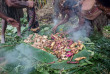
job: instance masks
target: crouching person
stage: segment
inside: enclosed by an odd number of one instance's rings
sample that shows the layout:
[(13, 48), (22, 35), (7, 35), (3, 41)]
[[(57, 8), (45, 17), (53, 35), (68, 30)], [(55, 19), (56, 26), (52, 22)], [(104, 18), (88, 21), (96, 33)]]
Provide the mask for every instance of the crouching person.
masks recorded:
[(82, 8), (82, 13), (84, 17), (85, 18), (91, 21), (91, 23), (95, 31), (101, 32), (103, 28), (103, 26), (107, 25), (108, 23), (107, 19), (108, 21), (108, 19), (105, 12), (107, 8), (102, 5), (105, 4), (106, 6), (106, 2), (110, 7), (110, 5), (107, 3), (110, 2), (109, 0), (104, 1), (106, 0), (82, 0), (82, 6), (81, 10)]
[[(75, 28), (74, 27), (74, 31), (77, 31), (84, 23), (84, 19), (85, 20), (82, 16), (80, 12), (80, 6), (78, 5), (76, 0), (61, 0), (58, 2), (60, 3), (56, 5), (60, 5), (56, 7), (59, 9), (59, 12), (58, 13), (62, 14), (62, 19), (58, 24), (53, 27), (53, 32), (55, 33), (58, 26), (63, 24), (69, 21), (70, 18), (74, 18), (75, 15), (77, 15), (79, 19), (79, 24), (78, 22), (79, 26), (80, 27)], [(66, 32), (64, 33), (70, 33), (68, 32)], [(73, 31), (72, 29), (70, 32), (71, 32), (72, 31)], [(59, 16), (58, 14), (57, 17)], [(54, 6), (55, 6), (55, 5), (54, 4)], [(58, 7), (59, 7), (60, 8), (58, 8)]]

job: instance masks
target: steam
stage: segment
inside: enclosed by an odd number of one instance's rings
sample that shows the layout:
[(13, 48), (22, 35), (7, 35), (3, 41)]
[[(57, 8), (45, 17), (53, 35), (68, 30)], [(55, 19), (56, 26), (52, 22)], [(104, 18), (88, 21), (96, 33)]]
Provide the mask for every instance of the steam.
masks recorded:
[[(60, 30), (62, 28), (62, 29), (66, 28), (67, 28), (66, 31), (66, 33), (67, 31), (69, 35), (68, 38), (74, 40), (75, 41), (80, 40), (84, 41), (84, 38), (87, 38), (90, 34), (90, 33), (92, 30), (91, 26), (89, 25), (91, 25), (89, 20), (86, 20), (85, 18), (85, 23), (82, 25), (84, 26), (82, 26), (76, 31), (75, 32), (75, 27), (78, 27), (79, 25), (79, 19), (77, 15), (78, 14), (74, 14), (77, 12), (81, 12), (80, 0), (76, 1), (78, 2), (74, 1), (73, 2), (71, 1), (73, 0), (68, 0), (66, 1), (68, 2), (64, 4), (68, 6), (69, 4), (67, 3), (69, 3), (72, 5), (74, 6), (72, 7), (77, 6), (77, 9), (76, 7), (74, 11), (75, 13), (70, 14), (73, 16), (71, 17), (70, 17), (69, 21), (67, 23), (63, 24), (61, 24), (65, 26), (63, 28), (61, 26)], [(57, 25), (59, 21), (62, 21), (58, 19), (60, 18), (56, 19), (55, 17), (53, 26)], [(54, 10), (56, 11), (60, 10), (58, 9), (59, 10)], [(55, 7), (58, 8), (58, 6)], [(65, 32), (64, 29), (63, 31)], [(74, 3), (72, 4), (70, 3)], [(57, 32), (59, 32), (58, 30)]]
[[(22, 74), (29, 74), (32, 71), (32, 69), (34, 67), (34, 64), (35, 64), (35, 59), (32, 58), (33, 53), (32, 50), (29, 49), (26, 49), (24, 48), (24, 49), (21, 47), (17, 46), (16, 49), (13, 50), (13, 51), (8, 51), (5, 53), (5, 59), (7, 61), (7, 64), (13, 64), (13, 63), (16, 64), (16, 67), (14, 69), (17, 72), (19, 73), (19, 70), (20, 70), (20, 72), (22, 72)], [(22, 49), (21, 49), (22, 48)]]
[(54, 22), (53, 26), (57, 25), (58, 21), (58, 19), (54, 19), (53, 22)]
[(92, 31), (92, 29), (90, 25), (90, 22), (87, 20), (86, 20), (83, 26), (79, 28), (79, 30), (74, 32), (74, 29), (73, 28), (70, 27), (68, 30), (69, 30), (73, 29), (70, 33), (70, 36), (69, 34), (68, 38), (73, 40), (76, 41), (80, 40), (84, 41), (85, 38), (89, 36), (91, 31)]
[[(57, 28), (59, 29), (63, 28), (60, 26), (64, 26), (63, 29), (66, 28), (67, 28), (66, 31), (64, 29), (64, 33), (65, 32), (68, 32), (68, 36), (69, 34), (68, 39), (73, 39), (71, 40), (78, 41), (79, 40), (84, 41), (84, 39), (88, 37), (90, 34), (92, 30), (91, 24), (90, 21), (85, 19), (85, 23), (82, 25), (84, 26), (82, 26), (76, 31), (75, 32), (75, 28), (79, 26), (78, 22), (79, 24), (79, 20), (77, 16), (75, 14), (74, 17), (70, 18), (68, 22), (59, 26), (60, 27), (62, 28)], [(54, 23), (53, 26), (57, 25), (60, 20), (56, 19), (54, 19)], [(57, 32), (59, 32), (58, 30)]]

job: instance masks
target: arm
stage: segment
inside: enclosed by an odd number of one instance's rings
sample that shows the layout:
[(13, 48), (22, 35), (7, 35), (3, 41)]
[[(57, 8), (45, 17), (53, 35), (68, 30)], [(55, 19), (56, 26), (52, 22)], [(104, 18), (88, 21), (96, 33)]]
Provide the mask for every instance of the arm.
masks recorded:
[(69, 20), (70, 16), (68, 15), (63, 19), (55, 26), (54, 26), (53, 30), (55, 34), (55, 32), (58, 26), (63, 24), (67, 22)]
[(12, 0), (5, 0), (6, 4), (10, 7), (22, 8), (31, 7), (29, 8), (33, 7), (33, 1), (24, 1)]
[(0, 12), (0, 18), (4, 19), (5, 20), (9, 23), (14, 27), (19, 27), (19, 23), (15, 20), (6, 16)]
[(67, 22), (68, 22), (68, 21), (70, 17), (68, 14), (66, 17), (59, 22), (56, 26), (58, 27), (58, 26), (63, 24)]
[(5, 21), (8, 17), (4, 15), (4, 14), (0, 12), (0, 18), (4, 19)]

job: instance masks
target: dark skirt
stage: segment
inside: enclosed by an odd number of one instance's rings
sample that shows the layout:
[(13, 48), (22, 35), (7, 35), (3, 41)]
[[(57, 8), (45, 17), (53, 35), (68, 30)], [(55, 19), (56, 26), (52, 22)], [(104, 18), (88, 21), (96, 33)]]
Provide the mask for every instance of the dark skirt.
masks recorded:
[(23, 10), (21, 9), (16, 8), (12, 7), (8, 7), (5, 2), (5, 0), (0, 0), (0, 11), (6, 15), (7, 16), (13, 18), (18, 21), (21, 20), (19, 19), (23, 17)]

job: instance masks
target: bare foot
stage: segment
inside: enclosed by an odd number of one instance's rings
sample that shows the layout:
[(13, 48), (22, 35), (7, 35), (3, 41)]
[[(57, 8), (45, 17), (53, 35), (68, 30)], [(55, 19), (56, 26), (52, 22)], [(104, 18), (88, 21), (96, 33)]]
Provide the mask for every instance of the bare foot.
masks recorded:
[(21, 32), (19, 30), (17, 33), (17, 36), (21, 37)]
[(5, 43), (5, 37), (1, 36), (1, 43)]
[(21, 35), (17, 35), (21, 38), (23, 37)]
[(52, 30), (53, 30), (54, 33), (56, 33), (56, 30), (58, 26), (56, 26), (58, 25), (54, 26)]

